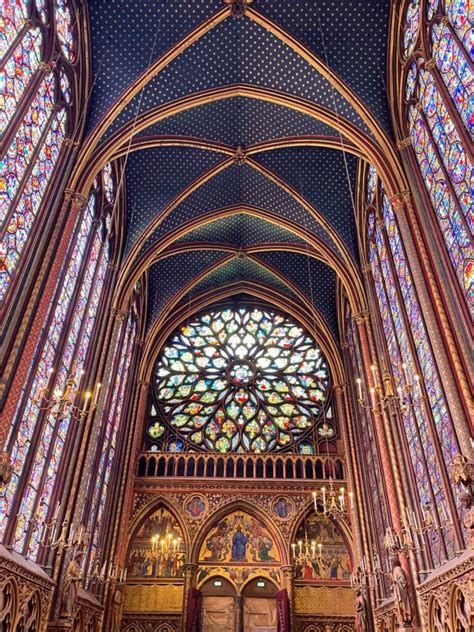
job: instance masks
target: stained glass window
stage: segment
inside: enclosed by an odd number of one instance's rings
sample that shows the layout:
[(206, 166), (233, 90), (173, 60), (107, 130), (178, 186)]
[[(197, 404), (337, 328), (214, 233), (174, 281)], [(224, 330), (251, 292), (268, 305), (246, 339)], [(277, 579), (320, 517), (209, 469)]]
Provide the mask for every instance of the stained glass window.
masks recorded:
[[(79, 227), (72, 248), (65, 273), (49, 318), (46, 338), (26, 390), (24, 401), (20, 402), (8, 442), (14, 468), (12, 479), (0, 497), (0, 511), (10, 519), (20, 476), (25, 482), (21, 498), (16, 500), (18, 514), (13, 542), (15, 550), (26, 551), (30, 557), (35, 558), (38, 552), (40, 534), (38, 530), (29, 531), (28, 526), (33, 515), (40, 519), (47, 519), (53, 493), (56, 487), (57, 478), (73, 419), (72, 409), (59, 402), (59, 398), (68, 388), (72, 388), (74, 405), (84, 405), (84, 401), (78, 392), (82, 382), (97, 315), (101, 303), (109, 262), (108, 237), (101, 224), (95, 223), (97, 194), (93, 193), (82, 218), (78, 219)], [(54, 394), (57, 400), (45, 408), (44, 396), (50, 398)], [(3, 520), (0, 528), (2, 533), (8, 520)]]
[(104, 168), (102, 172), (103, 176), (103, 180), (104, 190), (106, 198), (109, 203), (113, 201), (114, 195), (114, 183), (112, 171), (112, 167), (110, 163), (107, 163)]
[(99, 438), (99, 448), (97, 456), (97, 470), (90, 482), (88, 496), (93, 499), (87, 521), (90, 546), (90, 557), (89, 566), (92, 572), (97, 559), (99, 542), (102, 532), (104, 513), (108, 496), (111, 475), (117, 447), (118, 435), (124, 410), (127, 387), (129, 383), (129, 372), (136, 338), (137, 320), (133, 309), (125, 324), (123, 337), (119, 336), (114, 359), (115, 374), (107, 387), (108, 399), (106, 422), (102, 423), (103, 430)]
[[(418, 373), (422, 375), (426, 396), (415, 390), (409, 407), (403, 413), (405, 433), (421, 504), (438, 508), (447, 507), (447, 495), (451, 492), (443, 487), (442, 467), (448, 472), (453, 458), (460, 450), (451, 418), (448, 411), (443, 390), (426, 329), (395, 217), (386, 195), (382, 193), (382, 217), (386, 231), (386, 238), (380, 224), (372, 220), (369, 229), (369, 258), (386, 341), (391, 360), (394, 377), (400, 396), (407, 392), (407, 388), (416, 386)], [(449, 556), (454, 555), (454, 542), (452, 530), (444, 534), (444, 545)], [(436, 564), (443, 560), (443, 550), (432, 540), (431, 553)], [(431, 412), (432, 424), (426, 413), (427, 409)], [(439, 514), (439, 521), (443, 520), (443, 514)], [(438, 449), (441, 454), (441, 463), (438, 455)]]
[[(3, 5), (0, 40), (3, 68), (0, 77), (0, 133), (5, 137), (6, 151), (0, 165), (0, 189), (2, 200), (0, 207), (0, 303), (4, 302), (20, 264), (23, 251), (32, 232), (34, 224), (58, 163), (68, 127), (68, 104), (72, 103), (73, 95), (66, 70), (67, 62), (57, 64), (54, 39), (57, 35), (60, 44), (72, 51), (74, 46), (70, 12), (64, 0), (56, 2), (56, 30), (50, 20), (39, 21), (34, 12), (32, 3), (19, 0), (6, 0)], [(42, 2), (36, 3), (41, 16), (47, 18)], [(68, 51), (68, 59), (72, 58)]]
[(407, 127), (423, 181), (429, 196), (449, 257), (468, 308), (474, 319), (474, 219), (472, 204), (474, 171), (470, 153), (467, 149), (466, 133), (474, 138), (474, 108), (473, 75), (468, 54), (472, 46), (473, 30), (472, 26), (473, 16), (469, 14), (466, 0), (445, 1), (446, 16), (442, 12), (442, 3), (432, 1), (427, 4), (426, 18), (430, 21), (428, 38), (429, 50), (423, 50), (424, 43), (420, 41), (418, 50), (411, 34), (419, 27), (420, 15), (415, 19), (408, 8), (403, 46), (406, 50), (406, 39), (414, 42), (408, 54), (413, 53), (406, 66), (405, 94)]
[[(377, 446), (378, 442), (372, 417), (367, 409), (360, 407), (358, 411), (359, 422), (355, 431), (358, 433), (360, 450), (359, 454), (361, 461), (365, 463), (365, 476), (367, 483), (366, 488), (369, 496), (367, 506), (373, 531), (377, 554), (383, 568), (387, 565), (387, 552), (384, 546), (385, 530), (390, 524), (383, 484), (384, 477), (381, 469)], [(356, 327), (347, 302), (346, 307), (346, 334), (351, 368), (354, 376), (364, 376), (363, 363)], [(374, 190), (377, 178), (374, 169), (369, 174), (367, 185), (369, 190), (372, 185)], [(389, 580), (384, 576), (382, 580), (384, 596), (389, 594)]]
[(166, 422), (175, 435), (166, 449), (176, 451), (186, 445), (218, 452), (264, 452), (288, 448), (315, 430), (318, 436), (323, 436), (327, 428), (334, 429), (333, 420), (326, 414), (329, 380), (328, 367), (319, 347), (302, 327), (285, 316), (260, 308), (241, 307), (217, 310), (201, 315), (179, 329), (161, 352), (155, 371), (156, 418), (151, 419), (148, 430), (149, 438), (156, 440), (162, 436)]
[(56, 29), (61, 48), (61, 49), (66, 58), (72, 61), (74, 57), (74, 48), (73, 23), (71, 13), (71, 9), (67, 0), (56, 0), (55, 6)]

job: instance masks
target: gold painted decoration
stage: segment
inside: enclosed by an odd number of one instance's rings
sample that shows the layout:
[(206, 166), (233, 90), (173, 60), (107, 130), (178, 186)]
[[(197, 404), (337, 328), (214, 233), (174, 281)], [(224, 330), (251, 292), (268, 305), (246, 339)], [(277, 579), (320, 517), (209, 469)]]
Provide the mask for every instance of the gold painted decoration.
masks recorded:
[(183, 585), (171, 585), (150, 584), (146, 585), (126, 585), (125, 592), (124, 610), (130, 612), (180, 612), (182, 607), (183, 595)]
[(224, 577), (239, 588), (250, 580), (256, 578), (267, 578), (274, 581), (279, 585), (280, 583), (279, 569), (271, 567), (255, 566), (239, 567), (230, 565), (216, 566), (211, 566), (201, 565), (197, 577), (198, 586), (202, 585), (209, 578), (215, 576)]
[(182, 531), (175, 517), (165, 507), (161, 507), (148, 517), (139, 529), (132, 542), (127, 569), (129, 578), (142, 578), (146, 579), (159, 578), (175, 578), (182, 577), (182, 568), (186, 560), (186, 556)]
[(297, 614), (323, 614), (327, 615), (354, 614), (354, 594), (351, 588), (342, 587), (312, 586), (307, 585), (305, 586), (297, 586), (295, 589), (295, 610)]
[(315, 556), (297, 556), (295, 563), (295, 580), (306, 582), (333, 582), (350, 581), (351, 563), (348, 549), (340, 532), (332, 521), (321, 515), (311, 514), (303, 520), (298, 529), (294, 540), (296, 553), (298, 553), (300, 542), (302, 549), (306, 540), (314, 544)]
[(220, 520), (216, 526), (212, 528), (206, 537), (200, 551), (199, 561), (203, 562), (221, 564), (226, 561), (239, 565), (251, 565), (264, 563), (279, 563), (280, 557), (277, 546), (264, 524), (255, 518), (244, 512), (234, 512)]

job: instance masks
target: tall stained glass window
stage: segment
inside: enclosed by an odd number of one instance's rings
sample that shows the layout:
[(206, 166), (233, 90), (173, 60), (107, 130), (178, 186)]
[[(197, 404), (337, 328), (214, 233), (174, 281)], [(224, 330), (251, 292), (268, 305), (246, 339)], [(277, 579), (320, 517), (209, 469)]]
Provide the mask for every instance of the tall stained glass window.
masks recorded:
[[(84, 378), (86, 362), (95, 330), (96, 317), (102, 304), (109, 260), (109, 237), (106, 226), (110, 223), (98, 207), (99, 191), (93, 191), (83, 214), (78, 220), (78, 226), (71, 245), (64, 274), (56, 290), (56, 295), (47, 320), (45, 336), (38, 350), (8, 438), (7, 448), (11, 455), (14, 469), (12, 479), (0, 494), (0, 513), (7, 518), (0, 524), (0, 533), (2, 537), (11, 519), (15, 526), (12, 542), (15, 549), (35, 559), (39, 549), (40, 532), (34, 526), (33, 515), (39, 520), (51, 519), (51, 504), (58, 481), (58, 473), (67, 448), (67, 442), (78, 415), (68, 403), (84, 407), (85, 401), (79, 393), (85, 389)], [(20, 478), (25, 482), (19, 495), (18, 486)]]
[[(459, 453), (459, 447), (452, 420), (449, 414), (439, 374), (431, 347), (395, 216), (383, 188), (379, 185), (368, 207), (368, 253), (383, 329), (398, 393), (402, 397), (412, 387), (411, 405), (404, 410), (403, 415), (406, 443), (413, 469), (421, 506), (433, 510), (440, 525), (449, 513), (449, 501), (456, 495), (445, 483), (453, 457)], [(455, 552), (454, 533), (449, 529), (433, 536), (430, 542), (431, 554), (435, 564), (439, 564), (445, 556), (452, 557)], [(369, 184), (373, 175), (369, 175)]]
[(138, 316), (136, 304), (133, 303), (128, 319), (123, 323), (114, 354), (113, 370), (107, 389), (106, 417), (101, 425), (101, 431), (99, 437), (93, 475), (90, 480), (87, 497), (92, 500), (88, 509), (88, 516), (84, 516), (84, 522), (87, 526), (87, 531), (89, 539), (89, 569), (93, 570), (100, 558), (99, 545), (103, 532), (106, 504), (109, 499), (109, 490), (119, 434), (125, 410), (126, 397), (129, 384), (130, 368), (135, 346)]
[(474, 319), (474, 219), (472, 199), (474, 192), (474, 172), (469, 146), (474, 136), (474, 77), (472, 66), (474, 51), (473, 13), (468, 0), (428, 0), (423, 16), (420, 0), (415, 0), (408, 5), (405, 19), (402, 48), (404, 55), (402, 63), (405, 80), (405, 120), (420, 173), (430, 201), (455, 274), (470, 314)]
[(187, 447), (219, 452), (264, 452), (296, 448), (303, 453), (311, 453), (319, 439), (335, 438), (336, 431), (328, 400), (330, 379), (328, 367), (319, 347), (303, 327), (285, 316), (264, 309), (248, 307), (228, 308), (211, 311), (194, 318), (176, 332), (162, 350), (155, 368), (154, 394), (147, 434), (149, 442), (170, 451), (180, 451)]
[[(377, 447), (378, 441), (375, 432), (374, 423), (370, 412), (361, 406), (358, 410), (358, 418), (359, 422), (355, 431), (358, 437), (357, 444), (360, 450), (359, 456), (364, 465), (365, 476), (364, 484), (367, 501), (367, 511), (370, 512), (368, 524), (372, 534), (374, 546), (374, 551), (378, 556), (382, 568), (386, 568), (387, 561), (387, 552), (384, 546), (384, 540), (386, 528), (391, 525), (389, 518), (383, 484), (384, 479)], [(345, 316), (346, 328), (346, 338), (348, 346), (351, 373), (355, 376), (364, 376), (363, 363), (356, 326), (352, 318), (349, 303), (346, 303), (346, 312)], [(389, 594), (389, 586), (388, 579), (384, 575), (380, 586), (376, 586), (377, 592), (381, 587), (383, 595), (376, 595), (379, 599)], [(369, 180), (368, 185), (368, 191), (369, 197), (372, 193)], [(353, 383), (354, 393), (357, 387)], [(375, 188), (376, 177), (373, 184)]]
[(2, 9), (0, 40), (1, 71), (0, 76), (0, 133), (4, 150), (0, 157), (0, 308), (4, 302), (11, 287), (43, 203), (51, 186), (70, 125), (70, 113), (73, 97), (69, 76), (74, 71), (70, 63), (75, 45), (74, 28), (70, 8), (66, 0), (54, 4), (54, 19), (50, 20), (41, 2), (22, 0), (5, 0)]

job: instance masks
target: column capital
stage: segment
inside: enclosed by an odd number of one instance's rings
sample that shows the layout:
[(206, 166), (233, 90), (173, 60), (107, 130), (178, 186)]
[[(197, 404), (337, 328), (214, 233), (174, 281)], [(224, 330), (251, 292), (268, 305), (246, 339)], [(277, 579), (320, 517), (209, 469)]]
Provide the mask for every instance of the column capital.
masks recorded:
[(183, 566), (183, 575), (190, 578), (194, 576), (197, 572), (199, 568), (199, 565), (195, 563), (186, 562)]
[(293, 578), (295, 573), (295, 569), (294, 565), (285, 565), (280, 567), (280, 571), (284, 574), (284, 576), (291, 579)]
[(370, 314), (368, 310), (363, 310), (353, 315), (353, 321), (358, 325), (369, 321)]
[(80, 210), (84, 205), (87, 202), (88, 198), (82, 194), (71, 189), (66, 187), (64, 194), (66, 202), (70, 202), (73, 207), (77, 210)]
[(145, 380), (137, 380), (137, 386), (138, 386), (144, 390), (148, 389), (151, 385), (150, 382), (149, 382)]
[(336, 393), (341, 394), (345, 393), (347, 389), (347, 383), (342, 383), (340, 384), (336, 384), (333, 386), (334, 390)]
[(121, 322), (122, 322), (127, 315), (129, 311), (119, 309), (114, 307), (111, 308), (111, 313), (115, 320)]
[(397, 140), (396, 146), (399, 151), (400, 151), (407, 148), (411, 145), (411, 139), (409, 136), (405, 138), (398, 141)]

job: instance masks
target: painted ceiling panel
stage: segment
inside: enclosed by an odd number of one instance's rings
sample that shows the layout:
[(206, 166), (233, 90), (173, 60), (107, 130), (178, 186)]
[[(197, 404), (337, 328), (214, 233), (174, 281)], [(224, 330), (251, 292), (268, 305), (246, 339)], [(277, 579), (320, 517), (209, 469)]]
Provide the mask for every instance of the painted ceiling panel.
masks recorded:
[(132, 81), (138, 77), (146, 68), (162, 54), (222, 7), (222, 0), (194, 0), (190, 3), (179, 0), (142, 0), (138, 3), (127, 0), (87, 0), (90, 21), (93, 74), (95, 79), (88, 125), (89, 130), (97, 123), (99, 119)]
[(176, 209), (166, 218), (162, 224), (148, 240), (144, 248), (151, 246), (164, 236), (168, 232), (177, 228), (187, 221), (196, 218), (205, 213), (224, 207), (236, 204), (247, 204), (270, 210), (293, 222), (300, 227), (304, 227), (320, 235), (330, 246), (331, 243), (313, 218), (309, 217), (300, 204), (280, 187), (248, 165), (231, 165), (194, 192)]
[(184, 135), (213, 140), (235, 147), (239, 145), (248, 146), (265, 140), (289, 136), (308, 135), (337, 135), (333, 128), (309, 116), (276, 104), (245, 97), (236, 97), (226, 100), (213, 102), (182, 112), (149, 127), (137, 136), (159, 134)]
[(372, 111), (384, 128), (390, 131), (388, 102), (385, 87), (385, 65), (390, 8), (390, 0), (308, 0), (292, 0), (286, 3), (279, 0), (256, 0), (251, 6), (286, 29), (321, 59), (327, 62), (362, 99)]
[(295, 243), (306, 243), (290, 232), (281, 227), (264, 220), (245, 214), (240, 214), (233, 216), (224, 218), (197, 229), (182, 238), (177, 242), (211, 242), (231, 244), (238, 244), (244, 248), (250, 245), (260, 243), (274, 243), (278, 242)]
[(131, 247), (138, 236), (154, 216), (158, 214), (165, 205), (184, 188), (212, 166), (225, 159), (224, 155), (216, 152), (184, 147), (167, 147), (143, 150), (129, 155), (126, 167), (127, 197), (127, 223), (128, 229), (127, 250)]
[(235, 258), (211, 273), (196, 286), (193, 291), (194, 296), (211, 289), (232, 284), (236, 282), (244, 282), (257, 283), (288, 295), (298, 300), (297, 295), (292, 292), (286, 284), (281, 281), (273, 274), (257, 263), (247, 258), (243, 259)]
[(357, 258), (356, 231), (354, 217), (352, 197), (355, 192), (357, 158), (352, 155), (337, 150), (309, 147), (298, 147), (276, 150), (257, 154), (253, 158), (281, 176), (317, 208), (322, 212), (345, 242), (353, 256)]
[(149, 295), (147, 325), (150, 326), (165, 306), (182, 288), (207, 267), (217, 263), (225, 255), (220, 251), (192, 251), (169, 257), (154, 264), (149, 270)]
[(247, 18), (243, 19), (228, 18), (215, 27), (174, 60), (146, 85), (142, 94), (137, 95), (113, 123), (106, 136), (136, 116), (159, 105), (199, 91), (237, 83), (255, 85), (294, 95), (323, 106), (358, 125), (360, 129), (368, 132), (366, 125), (348, 102), (337, 92), (331, 89), (331, 85), (303, 59), (289, 47), (264, 28)]
[(284, 272), (287, 278), (297, 285), (306, 297), (318, 308), (335, 335), (337, 335), (336, 290), (336, 273), (328, 266), (313, 258), (300, 254), (281, 251), (282, 252), (267, 252), (258, 254), (258, 258), (273, 267)]

